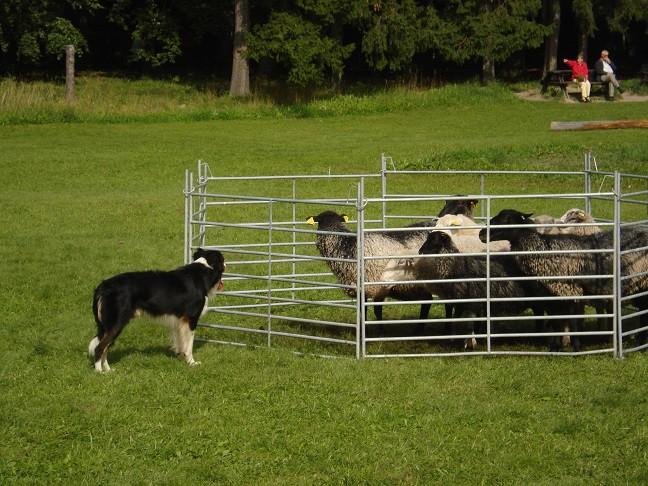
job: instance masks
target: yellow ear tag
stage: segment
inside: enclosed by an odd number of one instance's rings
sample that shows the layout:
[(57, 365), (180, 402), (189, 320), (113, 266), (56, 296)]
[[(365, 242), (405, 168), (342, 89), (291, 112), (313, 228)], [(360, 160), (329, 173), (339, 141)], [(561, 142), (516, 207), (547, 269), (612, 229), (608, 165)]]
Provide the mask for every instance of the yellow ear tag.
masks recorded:
[(314, 217), (310, 216), (306, 222), (309, 224), (313, 225), (315, 224)]
[(450, 222), (450, 226), (460, 226), (462, 225), (462, 221), (461, 218), (460, 218), (454, 217), (456, 218), (452, 218), (452, 219)]
[(347, 215), (343, 215), (344, 222), (347, 223), (349, 222), (349, 217)]

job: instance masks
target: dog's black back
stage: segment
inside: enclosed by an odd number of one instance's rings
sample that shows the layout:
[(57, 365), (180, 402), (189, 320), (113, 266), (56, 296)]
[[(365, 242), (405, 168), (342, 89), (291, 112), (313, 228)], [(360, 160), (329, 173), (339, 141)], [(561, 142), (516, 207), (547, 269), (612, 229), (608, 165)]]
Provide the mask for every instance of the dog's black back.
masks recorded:
[(191, 331), (196, 328), (198, 321), (206, 306), (206, 298), (220, 287), (225, 266), (223, 256), (219, 251), (198, 249), (194, 254), (194, 262), (171, 271), (147, 271), (122, 273), (105, 280), (95, 289), (93, 303), (93, 312), (97, 326), (96, 342), (94, 346), (95, 363), (102, 359), (107, 362), (105, 355), (107, 348), (117, 337), (125, 326), (132, 318), (144, 313), (154, 317), (168, 316), (188, 325)]

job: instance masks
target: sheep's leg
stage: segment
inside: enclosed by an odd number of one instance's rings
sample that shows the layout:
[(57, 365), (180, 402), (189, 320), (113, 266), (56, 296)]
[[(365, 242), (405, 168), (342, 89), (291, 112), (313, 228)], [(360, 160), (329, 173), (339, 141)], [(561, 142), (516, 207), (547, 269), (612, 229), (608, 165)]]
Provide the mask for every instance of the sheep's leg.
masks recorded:
[[(601, 331), (612, 330), (613, 326), (613, 318), (597, 318), (598, 330)], [(599, 302), (595, 307), (597, 315), (598, 314), (613, 313), (613, 307), (611, 303), (603, 303)]]
[[(464, 305), (454, 305), (454, 318), (457, 319), (461, 318), (468, 314), (473, 314), (471, 310)], [(463, 346), (464, 350), (472, 350), (476, 348), (476, 338), (472, 337), (464, 340), (464, 344)], [(475, 323), (472, 323), (471, 327), (473, 335), (475, 332)], [(452, 334), (455, 334), (455, 328), (456, 327), (452, 326)]]
[[(465, 308), (461, 305), (446, 305), (446, 318), (451, 319), (458, 319), (464, 316), (465, 312)], [(445, 325), (445, 329), (447, 334), (452, 335), (456, 335), (456, 326), (454, 322), (446, 322)], [(453, 344), (457, 341), (455, 339), (450, 339), (449, 343)], [(464, 348), (466, 343), (464, 340)], [(450, 313), (448, 316), (448, 312)]]
[[(373, 306), (374, 313), (376, 320), (382, 320), (383, 318), (383, 307), (380, 305), (376, 306)], [(383, 302), (385, 298), (374, 298), (373, 301), (374, 303), (379, 302)]]
[[(572, 350), (575, 352), (579, 352), (581, 349), (580, 336), (576, 335), (571, 337)], [(576, 302), (570, 306), (574, 313), (575, 314), (584, 314), (584, 304), (581, 302)], [(577, 318), (570, 319), (571, 323), (571, 329), (574, 332), (578, 332), (581, 326), (581, 319)]]
[[(562, 350), (562, 340), (560, 336), (552, 336), (548, 338), (549, 352), (558, 352)], [(565, 309), (565, 305), (561, 302), (557, 302), (555, 306), (552, 306), (549, 310), (549, 315), (558, 315), (562, 314)], [(559, 332), (561, 324), (559, 320), (549, 320), (549, 327), (552, 332)]]
[[(376, 321), (381, 321), (383, 318), (383, 305), (373, 305), (373, 309)], [(383, 336), (385, 333), (385, 327), (382, 323), (377, 326), (377, 331), (379, 335)], [(373, 299), (373, 303), (384, 302), (385, 298), (378, 298), (374, 297)], [(369, 320), (368, 319), (368, 307), (366, 307), (365, 319)], [(365, 298), (366, 302), (368, 299), (366, 296)]]
[[(536, 319), (535, 322), (535, 332), (540, 333), (545, 332), (547, 327), (547, 323), (546, 319)], [(540, 305), (534, 305), (531, 309), (533, 314), (535, 317), (544, 316), (545, 312), (544, 308)]]
[[(477, 339), (474, 334), (483, 334), (485, 331), (485, 323), (481, 321), (473, 321), (471, 326), (472, 332), (472, 337), (465, 340), (464, 347), (465, 350), (475, 350), (477, 347)], [(483, 317), (478, 312), (473, 316), (476, 318)]]
[[(419, 319), (424, 320), (424, 319), (428, 319), (431, 306), (431, 304), (422, 304), (420, 308), (420, 310)], [(423, 335), (425, 332), (425, 323), (418, 323), (415, 331), (417, 335)]]
[[(445, 304), (445, 318), (448, 319), (452, 319), (453, 317), (453, 312), (454, 308), (452, 304)], [(449, 335), (453, 334), (453, 327), (451, 322), (446, 322), (444, 328), (445, 326), (445, 335)]]
[[(642, 331), (637, 333), (635, 338), (638, 346), (646, 344), (648, 336), (648, 331)], [(648, 298), (643, 298), (638, 301), (637, 305), (640, 310), (648, 310)], [(648, 314), (644, 314), (640, 316), (640, 327), (644, 327), (648, 326)]]

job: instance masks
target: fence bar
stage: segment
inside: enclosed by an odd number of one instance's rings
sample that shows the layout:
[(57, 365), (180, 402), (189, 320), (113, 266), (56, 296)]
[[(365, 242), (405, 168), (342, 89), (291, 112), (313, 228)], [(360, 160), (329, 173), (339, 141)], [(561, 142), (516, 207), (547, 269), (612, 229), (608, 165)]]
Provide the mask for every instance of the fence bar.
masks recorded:
[(614, 191), (616, 195), (614, 202), (614, 245), (615, 253), (613, 256), (613, 265), (614, 279), (613, 279), (615, 298), (613, 302), (614, 311), (613, 326), (615, 333), (613, 344), (614, 350), (614, 356), (619, 359), (623, 358), (623, 323), (621, 317), (623, 312), (620, 299), (622, 295), (622, 283), (621, 278), (622, 270), (621, 247), (621, 228), (620, 224), (621, 218), (621, 178), (619, 172), (614, 172)]
[(356, 201), (357, 217), (356, 251), (357, 263), (356, 297), (358, 304), (358, 309), (356, 318), (357, 324), (356, 334), (357, 338), (356, 358), (359, 359), (366, 355), (365, 319), (366, 313), (364, 275), (365, 277), (364, 263), (365, 258), (364, 235), (364, 210), (365, 206), (364, 195), (364, 178), (361, 178), (357, 186), (357, 197)]

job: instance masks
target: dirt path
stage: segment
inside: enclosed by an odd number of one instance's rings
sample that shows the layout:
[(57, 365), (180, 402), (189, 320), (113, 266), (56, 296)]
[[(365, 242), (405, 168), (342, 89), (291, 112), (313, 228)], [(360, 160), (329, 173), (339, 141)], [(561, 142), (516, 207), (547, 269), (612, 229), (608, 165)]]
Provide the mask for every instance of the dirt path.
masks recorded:
[[(533, 89), (514, 93), (518, 98), (530, 101), (552, 101), (557, 98), (546, 97), (541, 94), (539, 89)], [(644, 102), (648, 101), (648, 96), (644, 95), (637, 95), (627, 92), (616, 99), (616, 102)], [(592, 102), (607, 102), (603, 97), (596, 97), (592, 96)], [(567, 101), (561, 98), (560, 101), (565, 103), (569, 103), (571, 102), (576, 103), (578, 102), (574, 97)]]

